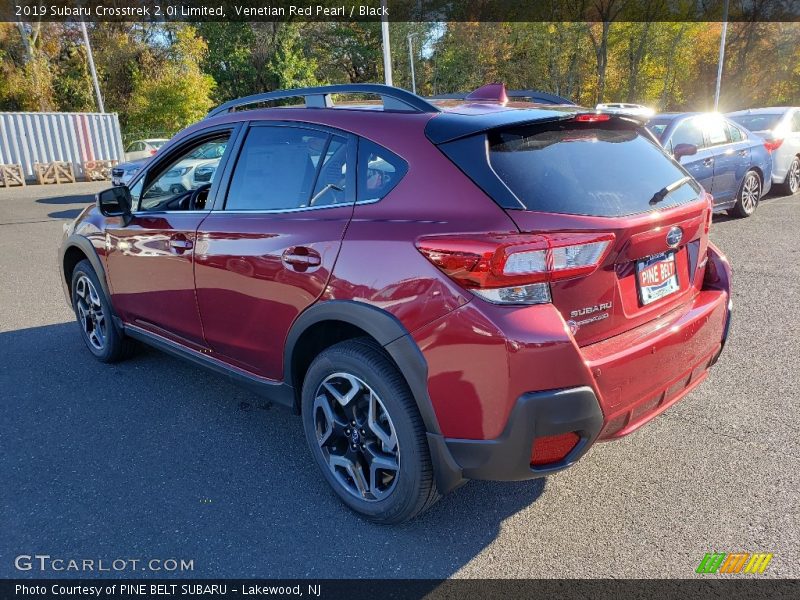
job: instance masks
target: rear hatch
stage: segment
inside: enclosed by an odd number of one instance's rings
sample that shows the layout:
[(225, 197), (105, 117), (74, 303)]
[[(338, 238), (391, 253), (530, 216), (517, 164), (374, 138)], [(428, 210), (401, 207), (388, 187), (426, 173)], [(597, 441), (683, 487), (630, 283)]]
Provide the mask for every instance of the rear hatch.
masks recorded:
[(522, 233), (545, 237), (552, 246), (567, 246), (557, 254), (558, 260), (596, 260), (597, 269), (573, 277), (568, 269), (550, 279), (550, 296), (580, 345), (587, 345), (622, 333), (689, 303), (702, 284), (712, 200), (681, 166), (665, 154), (657, 142), (638, 123), (624, 118), (590, 113), (543, 123), (508, 125), (481, 134), (491, 176), (502, 183), (502, 188), (491, 183), (479, 160), (464, 164), (464, 143), (441, 147), (469, 175), (505, 208)]

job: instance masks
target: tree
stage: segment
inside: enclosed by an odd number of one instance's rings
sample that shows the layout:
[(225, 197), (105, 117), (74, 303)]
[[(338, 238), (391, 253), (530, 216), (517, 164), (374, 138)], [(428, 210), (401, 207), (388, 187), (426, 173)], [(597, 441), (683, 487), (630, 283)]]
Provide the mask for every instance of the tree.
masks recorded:
[(136, 72), (134, 76), (133, 91), (128, 107), (128, 127), (136, 131), (173, 133), (203, 118), (214, 103), (211, 97), (215, 84), (213, 78), (201, 71), (200, 65), (207, 51), (205, 40), (197, 36), (193, 27), (185, 25), (176, 28), (171, 34), (175, 42), (167, 49), (165, 62), (159, 64), (145, 64), (147, 68)]

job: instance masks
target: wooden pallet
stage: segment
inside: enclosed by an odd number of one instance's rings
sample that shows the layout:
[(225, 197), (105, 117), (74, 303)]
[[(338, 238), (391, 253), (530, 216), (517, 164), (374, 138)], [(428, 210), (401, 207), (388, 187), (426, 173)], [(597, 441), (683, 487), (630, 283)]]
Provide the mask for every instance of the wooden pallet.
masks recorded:
[(26, 186), (25, 178), (21, 164), (11, 164), (9, 165), (0, 165), (0, 187), (22, 186)]
[(68, 162), (55, 161), (48, 163), (34, 163), (34, 168), (39, 184), (48, 184), (75, 183), (75, 176), (73, 170), (72, 163)]
[(111, 172), (113, 166), (120, 162), (117, 160), (96, 160), (83, 163), (85, 181), (93, 181), (110, 180), (112, 175)]

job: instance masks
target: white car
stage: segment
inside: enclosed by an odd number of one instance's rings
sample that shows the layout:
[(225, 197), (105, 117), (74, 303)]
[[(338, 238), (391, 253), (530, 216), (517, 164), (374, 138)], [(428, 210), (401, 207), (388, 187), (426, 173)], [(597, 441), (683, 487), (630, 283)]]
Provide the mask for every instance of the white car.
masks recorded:
[(646, 117), (652, 117), (656, 112), (652, 109), (643, 105), (628, 103), (604, 103), (596, 105), (596, 111), (615, 114), (625, 114), (633, 116)]
[(727, 117), (743, 127), (753, 132), (765, 140), (765, 147), (772, 153), (773, 165), (772, 180), (785, 194), (796, 194), (800, 188), (800, 107), (766, 107), (728, 113)]
[(164, 194), (176, 195), (212, 182), (216, 169), (225, 150), (225, 143), (211, 142), (201, 146), (186, 158), (175, 164), (159, 178), (155, 185)]
[(160, 147), (168, 141), (168, 139), (157, 138), (153, 139), (137, 140), (130, 143), (125, 150), (124, 155), (126, 161), (132, 161), (145, 158), (148, 158), (156, 153)]

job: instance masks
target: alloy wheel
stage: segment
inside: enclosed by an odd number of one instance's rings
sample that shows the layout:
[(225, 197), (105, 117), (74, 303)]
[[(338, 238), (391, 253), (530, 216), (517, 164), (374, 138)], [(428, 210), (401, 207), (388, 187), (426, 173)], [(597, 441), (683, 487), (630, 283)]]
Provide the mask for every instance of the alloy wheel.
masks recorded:
[(758, 176), (754, 173), (750, 172), (747, 175), (743, 184), (742, 191), (742, 206), (747, 214), (751, 214), (756, 209), (760, 196), (760, 182)]
[(84, 334), (92, 347), (99, 351), (104, 350), (106, 343), (107, 323), (98, 292), (92, 282), (85, 274), (81, 274), (75, 285), (75, 305), (78, 318)]
[(394, 425), (388, 412), (378, 395), (366, 382), (349, 373), (339, 372), (327, 376), (316, 390), (313, 408), (313, 416), (317, 442), (330, 471), (338, 483), (348, 492), (359, 499), (373, 502), (386, 498), (396, 487), (400, 466), (400, 450)]
[(795, 158), (791, 164), (788, 176), (788, 180), (789, 188), (791, 194), (795, 194), (800, 188), (800, 159)]

